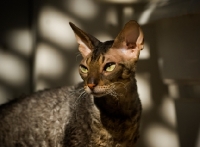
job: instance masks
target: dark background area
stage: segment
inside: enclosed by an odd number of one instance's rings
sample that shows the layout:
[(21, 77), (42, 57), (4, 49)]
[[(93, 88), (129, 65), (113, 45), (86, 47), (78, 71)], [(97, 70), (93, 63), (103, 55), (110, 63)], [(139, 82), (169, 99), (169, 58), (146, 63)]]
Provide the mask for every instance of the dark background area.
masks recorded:
[(114, 39), (125, 23), (132, 19), (137, 20), (144, 32), (145, 38), (145, 47), (140, 56), (140, 60), (137, 66), (137, 79), (139, 92), (143, 106), (143, 111), (141, 129), (141, 136), (137, 147), (200, 147), (200, 2), (197, 0), (166, 0), (164, 1), (138, 0), (45, 0), (41, 1), (37, 0), (22, 0), (18, 1), (8, 0), (0, 0), (0, 104), (5, 103), (23, 94), (28, 94), (42, 89), (74, 84), (81, 80), (78, 74), (77, 69), (80, 59), (75, 38), (73, 32), (69, 26), (69, 22), (75, 23), (78, 27), (91, 34), (102, 41)]

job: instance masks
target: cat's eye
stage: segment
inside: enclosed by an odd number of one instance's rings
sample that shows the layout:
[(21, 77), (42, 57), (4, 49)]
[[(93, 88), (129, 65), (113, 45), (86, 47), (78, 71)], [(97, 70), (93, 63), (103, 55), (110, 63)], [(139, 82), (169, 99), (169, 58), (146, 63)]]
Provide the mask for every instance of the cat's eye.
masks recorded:
[(116, 66), (116, 64), (112, 62), (111, 63), (107, 63), (104, 68), (105, 71), (110, 72), (114, 70)]
[(82, 65), (80, 65), (80, 70), (81, 72), (86, 74), (87, 72), (88, 74), (88, 70), (87, 67), (86, 67)]

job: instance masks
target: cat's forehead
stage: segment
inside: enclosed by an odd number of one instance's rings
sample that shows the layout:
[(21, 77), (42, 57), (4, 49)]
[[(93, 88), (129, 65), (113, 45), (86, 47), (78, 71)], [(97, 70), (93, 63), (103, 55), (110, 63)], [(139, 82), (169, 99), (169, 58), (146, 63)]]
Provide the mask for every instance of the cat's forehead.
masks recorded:
[(95, 47), (91, 53), (91, 60), (95, 60), (94, 61), (101, 57), (102, 55), (106, 54), (106, 53), (112, 46), (114, 41), (112, 40), (113, 41), (108, 41), (101, 43), (103, 42), (100, 43), (96, 46)]
[(108, 41), (104, 42), (102, 44), (102, 42), (96, 46), (95, 47), (89, 55), (82, 60), (82, 63), (84, 63), (88, 65), (94, 65), (101, 64), (105, 62), (114, 62), (116, 61), (117, 63), (116, 56), (109, 54), (108, 53), (109, 51), (112, 47), (114, 41)]

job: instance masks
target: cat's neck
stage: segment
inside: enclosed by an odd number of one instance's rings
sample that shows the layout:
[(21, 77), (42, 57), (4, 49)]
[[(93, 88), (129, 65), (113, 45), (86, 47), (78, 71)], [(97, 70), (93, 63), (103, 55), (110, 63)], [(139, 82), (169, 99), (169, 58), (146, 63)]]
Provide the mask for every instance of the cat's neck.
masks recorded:
[(137, 91), (137, 87), (135, 78), (133, 78), (127, 83), (126, 90), (124, 89), (120, 90), (122, 91), (117, 91), (117, 96), (107, 95), (103, 97), (98, 98), (94, 98), (94, 101), (97, 107), (102, 115), (107, 115), (108, 117), (119, 118), (119, 119), (124, 118), (129, 118), (133, 116), (138, 112), (140, 108), (137, 107), (140, 100), (139, 99)]

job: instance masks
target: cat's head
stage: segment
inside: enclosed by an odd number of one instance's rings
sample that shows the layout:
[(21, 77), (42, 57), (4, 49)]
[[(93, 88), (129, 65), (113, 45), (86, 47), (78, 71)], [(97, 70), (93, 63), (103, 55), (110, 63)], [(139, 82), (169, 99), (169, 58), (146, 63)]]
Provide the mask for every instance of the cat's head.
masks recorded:
[(141, 29), (139, 25), (134, 21), (132, 20), (125, 24), (123, 29), (113, 41), (100, 42), (99, 40), (89, 34), (86, 33), (71, 23), (70, 24), (75, 34), (77, 41), (79, 45), (79, 50), (83, 57), (83, 59), (80, 64), (79, 71), (82, 78), (84, 80), (86, 93), (87, 92), (97, 97), (100, 97), (108, 94), (114, 96), (118, 93), (115, 92), (120, 89), (125, 90), (126, 85), (134, 78), (135, 69), (135, 65), (139, 57), (140, 50), (144, 49), (143, 48), (143, 34)]

